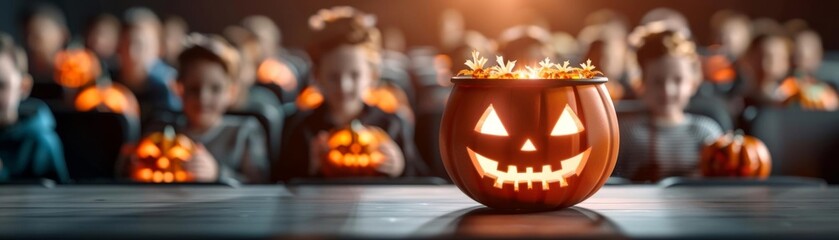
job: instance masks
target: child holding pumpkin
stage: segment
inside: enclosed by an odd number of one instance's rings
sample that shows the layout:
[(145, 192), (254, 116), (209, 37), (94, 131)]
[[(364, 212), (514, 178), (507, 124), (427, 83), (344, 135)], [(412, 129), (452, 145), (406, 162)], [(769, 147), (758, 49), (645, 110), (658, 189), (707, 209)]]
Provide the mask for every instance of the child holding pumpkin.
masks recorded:
[(329, 131), (347, 127), (355, 120), (366, 126), (378, 128), (385, 131), (388, 137), (381, 139), (378, 150), (385, 155), (385, 160), (376, 169), (378, 173), (389, 177), (408, 176), (424, 174), (427, 170), (424, 164), (418, 157), (411, 135), (411, 125), (394, 113), (387, 113), (376, 107), (365, 105), (364, 97), (379, 84), (380, 45), (378, 32), (373, 26), (375, 21), (372, 17), (350, 7), (335, 7), (321, 10), (318, 15), (310, 17), (310, 26), (315, 32), (316, 39), (310, 49), (316, 64), (314, 85), (323, 93), (324, 103), (314, 109), (295, 113), (286, 125), (287, 133), (283, 148), (282, 164), (280, 170), (282, 179), (322, 175), (320, 163), (329, 151), (328, 147)]
[[(697, 175), (700, 152), (703, 146), (713, 141), (722, 134), (721, 126), (709, 117), (685, 113), (684, 110), (700, 83), (700, 78), (696, 73), (699, 67), (694, 43), (681, 34), (671, 31), (641, 34), (643, 39), (636, 51), (637, 56), (642, 72), (642, 88), (639, 96), (650, 111), (644, 114), (625, 118), (620, 120), (621, 144), (618, 163), (614, 175), (637, 181), (657, 181), (663, 177)], [(646, 31), (642, 27), (638, 31)]]
[(55, 121), (47, 106), (39, 102), (28, 102), (25, 107), (22, 100), (26, 98), (33, 83), (31, 78), (27, 72), (26, 58), (22, 50), (14, 46), (10, 36), (0, 33), (0, 167), (0, 181), (45, 178), (51, 178), (60, 182), (67, 182), (69, 177), (64, 160), (61, 142), (54, 130), (55, 126)]
[(224, 114), (230, 106), (235, 86), (234, 79), (238, 73), (237, 66), (238, 53), (222, 39), (216, 36), (191, 35), (190, 39), (193, 43), (182, 52), (178, 58), (179, 72), (174, 88), (184, 103), (184, 116), (174, 121), (179, 131), (195, 141), (197, 146), (192, 154), (193, 158), (185, 162), (184, 169), (191, 174), (197, 182), (223, 182), (266, 183), (268, 179), (268, 169), (267, 144), (264, 133), (256, 119), (238, 116), (225, 116)]

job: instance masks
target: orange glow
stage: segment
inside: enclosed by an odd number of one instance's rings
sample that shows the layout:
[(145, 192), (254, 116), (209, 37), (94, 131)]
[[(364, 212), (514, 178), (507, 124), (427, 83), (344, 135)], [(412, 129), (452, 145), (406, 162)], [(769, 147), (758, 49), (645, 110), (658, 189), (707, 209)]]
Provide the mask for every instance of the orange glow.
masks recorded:
[(132, 93), (122, 86), (115, 83), (112, 83), (104, 86), (97, 85), (84, 88), (76, 97), (75, 102), (75, 106), (78, 111), (89, 111), (94, 110), (109, 112), (120, 113), (133, 116), (137, 116), (139, 113), (139, 106), (136, 99)]
[(163, 169), (165, 169), (169, 167), (170, 166), (170, 162), (168, 158), (164, 157), (162, 157), (157, 160), (157, 167)]
[(369, 91), (365, 94), (364, 101), (367, 105), (376, 107), (387, 113), (395, 113), (402, 104), (396, 96), (394, 92), (395, 90), (389, 87), (381, 87)]
[(584, 126), (578, 117), (570, 107), (567, 103), (560, 117), (551, 132), (550, 136), (562, 136), (580, 133), (584, 130)]
[(270, 58), (263, 61), (257, 68), (257, 78), (260, 83), (267, 84), (275, 84), (281, 87), (285, 91), (289, 92), (294, 90), (297, 88), (298, 80), (290, 68), (284, 63), (276, 59)]
[[(369, 175), (362, 172), (371, 171), (377, 167), (385, 160), (385, 155), (379, 151), (379, 144), (389, 138), (384, 132), (377, 128), (360, 126), (360, 123), (355, 122), (351, 127), (344, 129), (337, 130), (332, 132), (327, 142), (329, 150), (325, 157), (325, 161), (329, 166), (325, 168), (335, 173), (342, 171), (348, 171), (360, 176)], [(361, 169), (367, 169), (369, 170), (359, 171)], [(329, 177), (329, 174), (325, 172)]]
[(499, 117), (491, 104), (486, 110), (478, 122), (476, 126), (475, 131), (479, 132), (483, 134), (498, 136), (509, 136)]
[(476, 79), (585, 79), (603, 76), (602, 72), (594, 70), (596, 67), (591, 64), (591, 60), (588, 60), (584, 63), (579, 64), (580, 67), (569, 66), (569, 61), (566, 61), (561, 64), (553, 64), (549, 58), (544, 59), (539, 65), (534, 67), (529, 66), (525, 66), (525, 69), (515, 69), (516, 61), (504, 61), (503, 56), (496, 56), (496, 65), (488, 68), (483, 68), (488, 59), (481, 56), (479, 52), (473, 50), (471, 60), (466, 60), (465, 65), (469, 68), (459, 71), (457, 76), (470, 76)]
[(137, 172), (140, 179), (148, 181), (149, 180), (151, 180), (152, 176), (152, 170), (148, 168), (144, 168)]
[(311, 86), (308, 86), (302, 90), (300, 94), (297, 98), (295, 103), (300, 110), (309, 110), (314, 109), (318, 107), (323, 103), (324, 99), (322, 94), (315, 88)]
[(194, 143), (188, 137), (175, 133), (171, 127), (167, 127), (163, 132), (155, 132), (143, 138), (138, 146), (136, 150), (136, 154), (133, 159), (135, 168), (134, 180), (141, 182), (163, 183), (182, 182), (189, 182), (193, 180), (193, 176), (184, 168), (184, 164), (191, 159), (194, 149)]
[(137, 156), (142, 157), (140, 158), (156, 157), (160, 155), (160, 150), (155, 144), (148, 140), (144, 140), (140, 145), (138, 148), (137, 152)]
[(75, 50), (69, 50), (58, 52), (55, 58), (55, 81), (60, 85), (69, 88), (76, 88), (84, 86), (90, 83), (98, 77), (101, 73), (101, 67), (98, 60), (92, 52), (84, 49), (79, 49)]

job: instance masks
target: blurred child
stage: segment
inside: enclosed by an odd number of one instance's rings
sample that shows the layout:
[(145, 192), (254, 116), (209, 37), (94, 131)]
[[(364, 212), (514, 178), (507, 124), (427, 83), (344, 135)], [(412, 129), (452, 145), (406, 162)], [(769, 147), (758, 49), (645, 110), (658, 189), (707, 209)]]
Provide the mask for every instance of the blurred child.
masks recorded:
[(256, 35), (252, 32), (242, 27), (236, 26), (230, 26), (224, 30), (226, 38), (230, 40), (238, 50), (240, 56), (238, 64), (239, 71), (237, 76), (234, 80), (236, 86), (234, 96), (230, 110), (244, 110), (252, 107), (255, 105), (264, 105), (276, 107), (280, 107), (281, 104), (277, 96), (267, 89), (259, 86), (255, 86), (256, 80), (257, 65), (260, 58), (261, 50), (261, 45)]
[(25, 15), (23, 22), (24, 35), (27, 51), (29, 55), (29, 62), (30, 72), (36, 83), (40, 83), (44, 82), (49, 83), (53, 83), (53, 76), (55, 55), (62, 50), (69, 39), (69, 32), (67, 29), (65, 17), (62, 11), (53, 5), (38, 5)]
[(286, 126), (287, 134), (284, 140), (282, 174), (283, 178), (302, 177), (318, 175), (320, 171), (319, 162), (328, 150), (326, 142), (330, 130), (346, 127), (354, 120), (358, 120), (364, 125), (377, 127), (386, 131), (391, 139), (382, 143), (379, 150), (386, 155), (385, 161), (377, 170), (382, 174), (393, 177), (426, 174), (426, 167), (417, 155), (412, 139), (411, 126), (395, 114), (384, 112), (378, 108), (369, 106), (364, 103), (365, 96), (379, 84), (380, 42), (378, 32), (373, 26), (375, 21), (372, 17), (349, 7), (335, 7), (319, 11), (323, 13), (310, 17), (310, 26), (316, 33), (310, 50), (316, 61), (315, 80), (314, 84), (323, 93), (324, 103), (315, 109), (296, 113)]
[(284, 103), (293, 102), (299, 93), (305, 86), (310, 77), (310, 69), (311, 61), (306, 53), (298, 50), (283, 48), (282, 43), (282, 35), (280, 30), (274, 22), (270, 18), (260, 15), (251, 15), (242, 20), (242, 26), (256, 35), (261, 45), (261, 51), (257, 61), (255, 63), (259, 66), (267, 60), (282, 62), (294, 78), (283, 78), (289, 81), (283, 81), (278, 83), (281, 91), (278, 96)]
[(730, 10), (721, 10), (714, 14), (711, 19), (711, 25), (713, 44), (705, 49), (702, 64), (705, 79), (709, 80), (708, 89), (710, 94), (719, 94), (729, 98), (742, 94), (743, 80), (739, 69), (733, 64), (739, 60), (748, 48), (752, 38), (751, 20), (746, 15)]
[(141, 121), (146, 122), (163, 113), (181, 110), (181, 103), (170, 88), (175, 77), (176, 71), (159, 59), (160, 47), (160, 23), (155, 14), (146, 8), (133, 8), (126, 11), (118, 52), (120, 63), (119, 75), (116, 79), (130, 89), (136, 96), (141, 108)]
[(628, 117), (620, 120), (621, 142), (618, 165), (615, 171), (615, 175), (637, 181), (656, 181), (668, 176), (686, 176), (698, 174), (698, 164), (701, 148), (722, 134), (721, 126), (709, 117), (685, 113), (684, 109), (700, 83), (700, 79), (695, 73), (698, 59), (693, 42), (676, 32), (665, 31), (663, 32), (646, 34), (636, 52), (642, 72), (642, 85), (640, 97), (649, 110), (646, 114)]
[(693, 38), (691, 29), (687, 18), (680, 12), (671, 8), (662, 7), (656, 8), (649, 11), (643, 16), (639, 24), (642, 26), (652, 24), (661, 24), (664, 30), (674, 31), (689, 39)]
[(739, 109), (733, 112), (741, 112), (749, 106), (778, 106), (795, 93), (787, 91), (780, 87), (783, 80), (787, 78), (790, 74), (791, 44), (789, 39), (782, 35), (778, 34), (765, 34), (759, 36), (754, 39), (747, 50), (744, 55), (738, 63), (745, 80), (745, 93)]
[(64, 160), (61, 142), (55, 132), (55, 121), (48, 107), (41, 102), (28, 102), (25, 108), (22, 100), (26, 98), (32, 85), (32, 79), (27, 73), (25, 56), (21, 49), (16, 48), (8, 35), (0, 34), (0, 159), (2, 167), (0, 171), (0, 181), (46, 178), (50, 178), (60, 182), (67, 182), (69, 177)]
[(87, 25), (85, 39), (85, 47), (95, 53), (99, 60), (103, 70), (108, 70), (110, 74), (115, 72), (117, 67), (116, 50), (119, 42), (120, 28), (119, 20), (115, 16), (108, 14), (101, 14), (92, 19)]
[(186, 22), (183, 18), (176, 16), (169, 16), (163, 22), (162, 41), (161, 56), (169, 65), (176, 65), (178, 56), (184, 48), (185, 43), (185, 39), (189, 30)]
[(238, 71), (235, 63), (239, 57), (236, 51), (219, 38), (213, 36), (204, 43), (185, 49), (179, 57), (180, 74), (177, 79), (177, 88), (184, 103), (184, 112), (186, 119), (185, 133), (193, 139), (203, 144), (219, 164), (220, 174), (220, 179), (233, 178), (245, 183), (267, 183), (269, 169), (265, 137), (262, 129), (256, 119), (233, 116), (224, 116), (225, 110), (230, 106), (234, 81)]
[(265, 136), (263, 131), (256, 119), (238, 116), (225, 116), (224, 114), (231, 103), (234, 80), (238, 71), (236, 63), (239, 56), (224, 40), (215, 36), (207, 37), (196, 35), (189, 37), (193, 45), (186, 48), (178, 58), (179, 71), (175, 88), (184, 103), (184, 117), (175, 122), (180, 132), (185, 134), (198, 144), (192, 159), (186, 163), (185, 170), (193, 174), (197, 182), (221, 182), (266, 183), (268, 179), (268, 161)]
[(817, 74), (821, 67), (824, 51), (821, 38), (819, 34), (812, 30), (804, 30), (796, 33), (794, 36), (794, 41), (795, 43), (793, 57), (796, 75), (809, 77), (812, 78), (816, 78)]
[(632, 89), (627, 65), (627, 61), (629, 48), (627, 40), (628, 32), (628, 23), (624, 16), (611, 10), (600, 10), (586, 16), (586, 27), (580, 31), (578, 38), (583, 49), (587, 49), (586, 56), (580, 60), (590, 59), (594, 65), (598, 66), (610, 80), (606, 85), (613, 100), (629, 98), (627, 99), (633, 99), (636, 97)]

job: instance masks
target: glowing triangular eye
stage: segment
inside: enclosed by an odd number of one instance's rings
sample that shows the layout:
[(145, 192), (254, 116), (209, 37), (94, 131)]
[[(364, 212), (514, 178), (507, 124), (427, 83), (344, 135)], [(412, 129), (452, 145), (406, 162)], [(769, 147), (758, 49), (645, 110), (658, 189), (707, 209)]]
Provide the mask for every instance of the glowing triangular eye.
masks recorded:
[(570, 107), (571, 106), (566, 105), (560, 117), (551, 132), (550, 136), (561, 136), (575, 134), (582, 132), (585, 128), (578, 117)]
[(485, 111), (475, 127), (475, 131), (485, 134), (499, 136), (509, 136), (499, 117), (491, 104)]

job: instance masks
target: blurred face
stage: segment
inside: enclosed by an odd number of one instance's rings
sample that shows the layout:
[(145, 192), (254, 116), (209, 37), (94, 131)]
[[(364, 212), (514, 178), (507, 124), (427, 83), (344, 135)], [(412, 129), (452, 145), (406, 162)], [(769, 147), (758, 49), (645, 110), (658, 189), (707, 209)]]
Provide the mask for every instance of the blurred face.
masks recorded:
[(806, 33), (800, 35), (796, 38), (795, 63), (799, 69), (808, 73), (812, 73), (818, 70), (821, 65), (822, 57), (823, 53), (822, 44), (819, 36), (814, 34)]
[(176, 60), (178, 55), (183, 51), (184, 45), (183, 43), (186, 36), (186, 30), (180, 25), (172, 23), (164, 25), (164, 41), (165, 57), (168, 59), (173, 61)]
[(324, 55), (321, 61), (318, 70), (318, 87), (323, 93), (328, 104), (336, 110), (343, 110), (348, 111), (357, 110), (361, 106), (364, 94), (371, 89), (374, 83), (375, 77), (372, 67), (368, 61), (364, 48), (360, 46), (356, 46), (344, 45)]
[(730, 20), (723, 23), (720, 30), (720, 39), (721, 43), (728, 53), (735, 57), (739, 57), (746, 51), (751, 40), (751, 31), (748, 23), (741, 21)]
[(51, 61), (54, 54), (60, 50), (63, 46), (66, 38), (64, 28), (54, 21), (46, 17), (40, 16), (35, 16), (29, 23), (26, 30), (27, 34), (26, 39), (29, 50), (32, 57)]
[(123, 34), (122, 42), (120, 43), (119, 56), (121, 65), (125, 70), (132, 71), (139, 71), (145, 73), (151, 66), (158, 57), (160, 49), (160, 44), (158, 31), (150, 24), (141, 24), (129, 30)]
[(119, 29), (116, 25), (99, 22), (91, 30), (86, 39), (88, 48), (95, 52), (99, 57), (109, 57), (113, 56), (116, 50), (119, 39)]
[(276, 52), (277, 45), (279, 44), (279, 39), (277, 39), (277, 30), (267, 26), (261, 26), (253, 30), (257, 37), (266, 56), (274, 56)]
[(665, 115), (669, 114), (682, 113), (693, 95), (699, 82), (694, 71), (696, 66), (692, 60), (688, 57), (668, 55), (651, 61), (643, 67), (643, 76), (644, 90), (641, 98), (654, 114)]
[(230, 90), (231, 80), (220, 64), (207, 60), (198, 60), (192, 63), (190, 67), (182, 68), (186, 71), (178, 83), (182, 93), (182, 98), (184, 106), (184, 112), (191, 128), (206, 129), (216, 125), (220, 122), (226, 109), (230, 104), (231, 95)]
[(764, 75), (763, 80), (769, 82), (780, 81), (788, 75), (790, 68), (790, 54), (786, 43), (780, 38), (771, 38), (766, 40), (761, 48), (762, 54), (761, 64), (760, 66)]
[(23, 76), (15, 67), (13, 61), (10, 56), (3, 54), (5, 55), (0, 55), (0, 126), (4, 126), (12, 124), (17, 120), (17, 115), (19, 103), (22, 97), (22, 88)]

